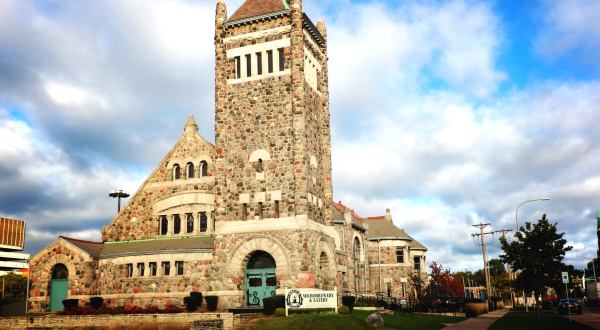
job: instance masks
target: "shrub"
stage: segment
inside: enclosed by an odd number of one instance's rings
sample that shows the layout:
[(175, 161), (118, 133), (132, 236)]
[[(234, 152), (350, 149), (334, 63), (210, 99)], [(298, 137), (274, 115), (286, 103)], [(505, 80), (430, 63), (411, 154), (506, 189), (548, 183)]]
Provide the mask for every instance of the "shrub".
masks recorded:
[(467, 303), (465, 306), (465, 313), (467, 317), (474, 317), (488, 312), (488, 307), (486, 303)]
[(90, 300), (90, 307), (91, 307), (96, 310), (98, 309), (102, 306), (104, 299), (101, 297), (91, 297)]
[(352, 296), (342, 296), (342, 305), (348, 307), (350, 312), (352, 312), (356, 302), (356, 297)]
[(66, 299), (62, 301), (64, 308), (65, 311), (67, 311), (75, 309), (78, 307), (78, 299)]
[(338, 313), (341, 314), (350, 314), (351, 312), (350, 308), (346, 305), (343, 305), (338, 308)]
[(188, 312), (192, 312), (196, 310), (198, 306), (197, 304), (197, 300), (190, 296), (191, 297), (184, 297), (184, 303)]
[(195, 300), (197, 304), (197, 307), (201, 307), (203, 299), (203, 297), (202, 293), (198, 292), (190, 292), (190, 298), (191, 296), (192, 300)]
[(205, 298), (207, 306), (207, 309), (210, 311), (216, 311), (218, 304), (218, 296), (206, 296)]
[(264, 305), (263, 313), (266, 315), (273, 315), (273, 314), (278, 307), (283, 308), (285, 307), (285, 296), (283, 295), (277, 295), (269, 297), (263, 299), (263, 307)]
[(160, 311), (159, 307), (156, 306), (151, 304), (147, 304), (145, 308), (145, 313), (151, 314), (155, 314), (160, 312)]
[(389, 305), (389, 309), (393, 311), (399, 311), (399, 305), (396, 303), (392, 303)]
[(282, 317), (286, 315), (285, 308), (284, 308), (279, 307), (275, 309), (274, 314), (277, 317)]

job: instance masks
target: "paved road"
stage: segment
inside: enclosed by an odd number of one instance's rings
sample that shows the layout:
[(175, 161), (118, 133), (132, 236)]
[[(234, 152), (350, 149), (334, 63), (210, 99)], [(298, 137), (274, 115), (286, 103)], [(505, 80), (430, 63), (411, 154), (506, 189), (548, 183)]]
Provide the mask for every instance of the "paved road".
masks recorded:
[(489, 328), (493, 322), (505, 315), (510, 310), (507, 308), (498, 310), (472, 318), (448, 326), (443, 329), (447, 330), (484, 330)]
[[(585, 307), (582, 315), (571, 315), (572, 319), (578, 322), (599, 330), (600, 330), (600, 307)], [(567, 318), (568, 318), (568, 315), (563, 315)]]

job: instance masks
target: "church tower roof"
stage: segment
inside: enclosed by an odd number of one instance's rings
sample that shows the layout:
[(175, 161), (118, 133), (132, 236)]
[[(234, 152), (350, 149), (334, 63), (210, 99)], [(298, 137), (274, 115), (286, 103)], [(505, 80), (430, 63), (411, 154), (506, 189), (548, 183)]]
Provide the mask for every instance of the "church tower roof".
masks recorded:
[(266, 15), (272, 13), (284, 11), (289, 10), (289, 0), (246, 0), (234, 13), (227, 21), (230, 22), (237, 21), (259, 16)]

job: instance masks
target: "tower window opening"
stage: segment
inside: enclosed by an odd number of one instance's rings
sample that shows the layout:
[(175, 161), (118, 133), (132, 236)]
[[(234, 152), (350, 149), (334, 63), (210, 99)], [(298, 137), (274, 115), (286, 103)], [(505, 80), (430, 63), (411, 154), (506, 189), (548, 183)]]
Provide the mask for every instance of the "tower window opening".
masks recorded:
[(284, 48), (280, 48), (278, 49), (279, 61), (279, 71), (284, 71), (285, 67), (285, 59)]
[(173, 223), (174, 221), (173, 228), (174, 234), (179, 234), (181, 231), (181, 219), (179, 215), (180, 214), (176, 214), (174, 215), (173, 216)]
[(200, 220), (200, 232), (206, 232), (207, 230), (208, 221), (206, 212), (200, 212), (199, 218)]
[(246, 64), (246, 77), (251, 77), (252, 75), (252, 67), (251, 54), (247, 54), (246, 56), (245, 54)]
[(143, 263), (138, 263), (137, 266), (138, 276), (142, 277), (144, 276), (145, 268), (145, 264)]
[(131, 263), (126, 265), (127, 269), (127, 276), (125, 277), (133, 277), (133, 263), (132, 265)]
[(235, 75), (237, 79), (241, 78), (241, 60), (240, 56), (236, 56), (234, 59), (235, 65)]
[(187, 179), (195, 178), (194, 177), (194, 164), (190, 162), (188, 162), (186, 166), (186, 173)]
[(187, 213), (186, 216), (186, 225), (187, 233), (189, 234), (193, 232), (194, 228), (194, 221), (193, 214), (191, 213)]
[(208, 176), (208, 163), (205, 161), (201, 161), (200, 166), (199, 172), (200, 176), (200, 177), (204, 177)]
[(181, 169), (178, 163), (173, 166), (172, 179), (173, 180), (179, 180), (181, 177)]
[(148, 275), (155, 277), (153, 276), (157, 276), (157, 263), (155, 262), (149, 262), (149, 268), (150, 274)]
[(247, 220), (247, 203), (243, 203), (241, 206), (240, 214), (241, 220)]
[(258, 214), (259, 219), (263, 219), (263, 203), (261, 202), (258, 203), (257, 212), (257, 216)]
[(170, 263), (169, 261), (165, 261), (161, 263), (162, 269), (162, 275), (165, 276), (169, 276), (170, 274)]
[(257, 52), (256, 54), (257, 68), (257, 75), (262, 75), (262, 54), (261, 52)]
[(279, 209), (280, 205), (279, 206), (280, 202), (279, 201), (275, 201), (274, 206), (274, 216), (275, 218), (279, 218), (280, 217), (280, 213)]
[(399, 263), (404, 263), (404, 250), (403, 248), (398, 246), (397, 248), (396, 246), (396, 262)]
[(264, 169), (263, 165), (263, 161), (262, 159), (258, 159), (256, 171), (259, 173), (263, 173)]
[(166, 215), (161, 215), (160, 218), (160, 234), (163, 235), (167, 235), (168, 231), (168, 220)]
[(184, 275), (184, 262), (182, 261), (177, 261), (175, 262), (176, 270), (176, 275)]
[(268, 49), (267, 54), (268, 73), (273, 73), (273, 51)]

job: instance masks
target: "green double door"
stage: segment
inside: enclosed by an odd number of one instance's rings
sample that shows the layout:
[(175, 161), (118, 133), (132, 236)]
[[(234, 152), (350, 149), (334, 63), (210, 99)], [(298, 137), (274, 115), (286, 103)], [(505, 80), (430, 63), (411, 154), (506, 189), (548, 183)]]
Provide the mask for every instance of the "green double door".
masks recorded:
[(68, 279), (52, 279), (50, 287), (50, 311), (54, 312), (55, 311), (62, 311), (64, 308), (62, 301), (67, 298), (68, 290)]
[(250, 269), (246, 270), (245, 286), (247, 295), (247, 305), (250, 307), (263, 307), (263, 299), (272, 296), (276, 294), (277, 281), (276, 279), (275, 268), (269, 269)]

